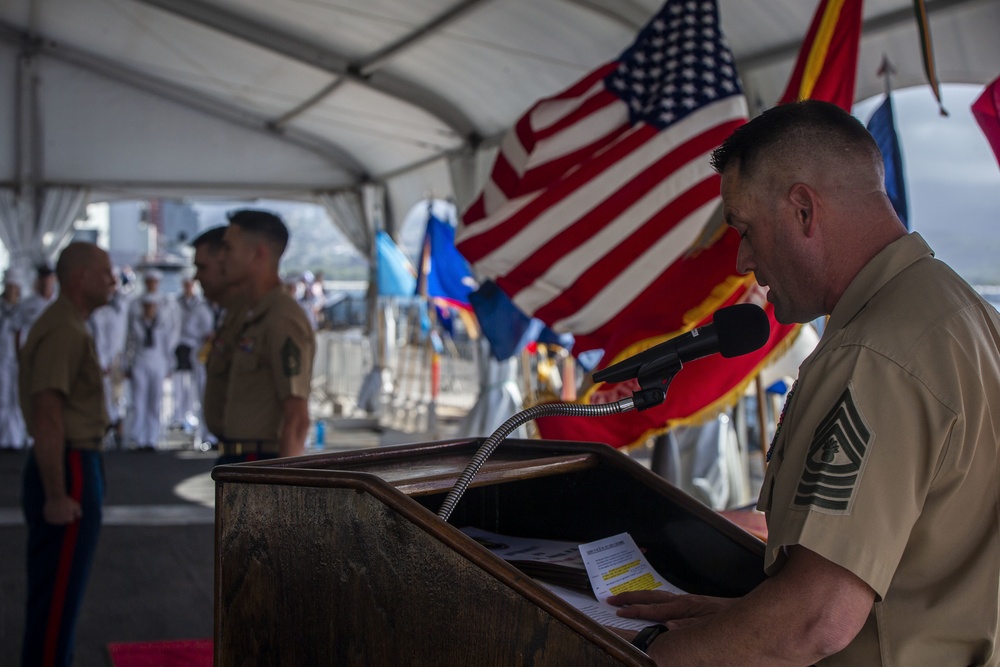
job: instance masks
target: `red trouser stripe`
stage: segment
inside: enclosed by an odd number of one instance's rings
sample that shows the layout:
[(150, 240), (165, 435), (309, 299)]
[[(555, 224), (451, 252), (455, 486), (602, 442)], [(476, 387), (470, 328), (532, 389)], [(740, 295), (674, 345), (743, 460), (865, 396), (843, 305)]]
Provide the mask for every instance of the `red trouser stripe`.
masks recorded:
[[(73, 563), (73, 557), (77, 544), (80, 522), (78, 518), (66, 526), (57, 569), (46, 632), (43, 659), (42, 664), (46, 667), (54, 664), (62, 623), (63, 610)], [(70, 482), (69, 495), (76, 502), (81, 503), (83, 492), (83, 471), (80, 451), (70, 450), (67, 454), (68, 477)]]

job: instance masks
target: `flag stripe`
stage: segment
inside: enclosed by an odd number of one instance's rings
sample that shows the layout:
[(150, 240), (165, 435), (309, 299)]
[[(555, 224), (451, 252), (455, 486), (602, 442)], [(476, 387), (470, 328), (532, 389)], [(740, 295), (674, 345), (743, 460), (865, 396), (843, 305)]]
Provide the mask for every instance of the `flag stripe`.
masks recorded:
[[(683, 224), (675, 226), (670, 232), (661, 236), (642, 256), (627, 264), (609, 281), (604, 282), (606, 286), (570, 317), (558, 320), (554, 328), (558, 331), (576, 331), (582, 334), (589, 334), (616, 318), (623, 307), (630, 303), (650, 285), (655, 281), (656, 271), (674, 263), (683, 249), (690, 247), (713, 211), (718, 198), (709, 200), (689, 215)], [(718, 177), (711, 177), (702, 183), (700, 188), (691, 188), (683, 196), (672, 201), (670, 207), (681, 207), (701, 198), (705, 191), (718, 193)]]
[[(707, 201), (718, 201), (719, 179), (709, 165), (709, 153), (741, 122), (742, 118), (721, 125), (678, 146), (600, 206), (590, 211), (563, 234), (511, 270), (516, 279), (500, 278), (500, 283), (522, 310), (546, 321), (562, 320), (572, 315), (572, 302), (582, 306), (608, 284), (607, 275), (616, 275), (641, 262), (659, 242), (667, 238), (684, 243), (662, 251), (645, 270), (656, 269), (644, 279), (632, 282), (633, 289), (613, 298), (630, 300), (658, 271), (681, 256), (697, 238), (708, 219), (707, 215), (690, 221), (687, 216)], [(573, 323), (557, 322), (555, 328), (562, 331), (590, 331), (596, 326), (587, 318)], [(609, 316), (627, 303), (618, 300)], [(672, 232), (683, 225), (691, 228), (678, 235)], [(545, 271), (537, 279), (533, 266)], [(565, 292), (558, 304), (551, 300)], [(637, 262), (636, 250), (645, 250)], [(596, 327), (607, 320), (603, 316)]]
[(862, 0), (822, 0), (811, 23), (787, 87), (778, 103), (787, 103), (805, 99), (819, 99), (831, 102), (849, 111), (853, 103), (856, 77), (858, 46), (860, 37), (862, 13)]
[[(551, 285), (556, 294), (571, 288), (576, 296), (580, 278), (590, 271), (605, 275), (613, 274), (635, 260), (635, 249), (649, 247), (659, 236), (685, 223), (665, 216), (674, 197), (682, 196), (695, 179), (715, 176), (707, 167), (691, 162), (672, 173), (647, 194), (632, 202), (624, 197), (614, 197), (608, 201), (621, 210), (615, 214), (598, 207), (583, 217), (561, 237), (544, 246), (510, 271), (512, 278), (501, 277), (505, 291), (514, 295), (516, 303), (527, 313), (555, 315), (551, 307), (545, 308), (552, 300), (533, 293), (535, 283)], [(709, 196), (718, 196), (718, 180), (712, 178), (716, 190)], [(579, 300), (586, 300), (592, 293), (579, 293)], [(544, 272), (533, 278), (533, 268), (539, 268)], [(585, 229), (591, 225), (600, 225), (599, 229)], [(613, 215), (609, 222), (601, 214)], [(683, 254), (687, 246), (676, 250)]]
[(537, 165), (525, 174), (525, 191), (531, 191), (543, 186), (545, 182), (538, 179), (549, 179), (548, 172), (563, 173), (579, 159), (600, 150), (628, 127), (628, 112), (616, 97), (605, 91), (602, 95), (594, 97), (584, 110), (587, 116), (574, 115), (559, 125), (559, 131), (537, 142), (532, 159)]
[(557, 238), (562, 246), (574, 243), (574, 239), (561, 236), (580, 216), (591, 211), (660, 161), (670, 147), (681, 144), (696, 131), (707, 126), (719, 127), (738, 118), (745, 118), (745, 101), (734, 106), (725, 99), (711, 106), (695, 117), (691, 117), (661, 132), (650, 126), (643, 124), (623, 135), (613, 145), (543, 191), (539, 192), (513, 216), (502, 210), (497, 215), (503, 219), (504, 224), (460, 242), (462, 252), (485, 275), (490, 277), (505, 276), (524, 259), (526, 249), (536, 249)]
[(527, 117), (531, 131), (539, 140), (544, 140), (559, 132), (565, 127), (572, 124), (592, 113), (598, 108), (617, 99), (614, 95), (609, 94), (603, 83), (603, 75), (594, 81), (581, 96), (568, 99), (555, 98), (538, 103), (535, 108)]
[(807, 99), (811, 97), (814, 88), (826, 63), (832, 39), (840, 18), (840, 13), (843, 6), (843, 0), (829, 0), (826, 4), (815, 38), (810, 48), (800, 86), (799, 99)]
[[(585, 211), (597, 204), (632, 177), (635, 169), (653, 161), (658, 156), (644, 146), (657, 131), (649, 126), (642, 125), (628, 131), (603, 152), (548, 188), (533, 195), (515, 216), (508, 216), (503, 209), (496, 214), (504, 219), (504, 224), (461, 242), (462, 252), (487, 276), (500, 275), (523, 256), (524, 248), (534, 248), (556, 236), (575, 220), (580, 211)], [(630, 158), (626, 163), (620, 160), (626, 156)], [(601, 173), (607, 165), (609, 173)], [(516, 236), (516, 244), (511, 242)]]

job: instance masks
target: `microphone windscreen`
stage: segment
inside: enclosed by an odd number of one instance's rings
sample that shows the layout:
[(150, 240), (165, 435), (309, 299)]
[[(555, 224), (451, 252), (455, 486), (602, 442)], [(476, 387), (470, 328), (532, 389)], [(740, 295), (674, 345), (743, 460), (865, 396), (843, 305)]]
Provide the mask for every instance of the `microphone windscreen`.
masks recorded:
[(743, 355), (761, 348), (768, 340), (770, 333), (769, 320), (764, 310), (755, 304), (743, 303), (720, 309), (714, 314), (713, 321), (719, 344), (719, 351), (723, 357), (729, 358)]

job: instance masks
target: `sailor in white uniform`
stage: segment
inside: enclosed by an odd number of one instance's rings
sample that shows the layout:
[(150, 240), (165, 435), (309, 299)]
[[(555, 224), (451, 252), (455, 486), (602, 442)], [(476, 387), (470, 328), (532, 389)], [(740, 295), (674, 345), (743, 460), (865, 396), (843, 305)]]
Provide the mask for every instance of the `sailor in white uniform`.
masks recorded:
[(125, 296), (117, 285), (115, 291), (107, 304), (94, 310), (89, 320), (89, 327), (93, 336), (99, 363), (103, 374), (105, 399), (110, 421), (115, 434), (116, 442), (122, 437), (122, 420), (124, 413), (122, 406), (121, 375), (123, 362), (128, 321), (128, 306)]
[(4, 288), (0, 302), (0, 449), (7, 450), (22, 449), (26, 444), (28, 437), (24, 420), (19, 406), (18, 387), (18, 348), (23, 322), (20, 300), (21, 286), (26, 283), (17, 269), (8, 269), (4, 277)]
[(21, 311), (23, 322), (23, 327), (20, 338), (22, 342), (26, 340), (30, 328), (42, 313), (55, 299), (57, 295), (57, 283), (54, 270), (46, 264), (41, 264), (36, 267), (37, 275), (34, 286), (34, 293), (21, 301)]
[(129, 438), (137, 449), (152, 451), (156, 449), (160, 438), (164, 382), (172, 365), (173, 349), (171, 338), (170, 323), (159, 313), (159, 301), (154, 295), (145, 295), (141, 299), (139, 316), (129, 316), (126, 350), (131, 388), (132, 400)]
[(185, 276), (182, 283), (183, 291), (176, 301), (180, 322), (178, 343), (175, 349), (174, 371), (172, 375), (174, 405), (173, 426), (182, 428), (187, 432), (196, 432), (196, 442), (203, 442), (203, 418), (200, 412), (200, 401), (205, 381), (205, 369), (199, 358), (199, 352), (213, 332), (213, 313), (211, 307), (203, 297), (195, 293), (193, 276)]

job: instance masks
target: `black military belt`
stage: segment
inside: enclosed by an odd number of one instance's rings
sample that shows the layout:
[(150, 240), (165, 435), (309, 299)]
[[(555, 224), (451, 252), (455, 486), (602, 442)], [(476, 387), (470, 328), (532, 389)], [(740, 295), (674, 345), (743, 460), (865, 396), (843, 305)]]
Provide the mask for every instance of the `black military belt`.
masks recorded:
[(92, 451), (101, 451), (103, 448), (103, 438), (88, 438), (90, 439), (70, 440), (66, 440), (66, 447), (71, 450)]
[(224, 456), (239, 456), (249, 454), (279, 454), (279, 445), (277, 441), (269, 440), (224, 440), (220, 442), (220, 454)]

